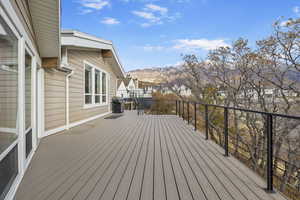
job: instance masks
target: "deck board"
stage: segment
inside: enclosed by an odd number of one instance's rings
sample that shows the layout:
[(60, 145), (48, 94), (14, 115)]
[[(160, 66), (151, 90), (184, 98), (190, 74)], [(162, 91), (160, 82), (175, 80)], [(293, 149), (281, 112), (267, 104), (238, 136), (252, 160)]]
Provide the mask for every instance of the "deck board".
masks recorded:
[(264, 191), (265, 182), (233, 157), (225, 158), (223, 149), (211, 141), (206, 141), (201, 133), (195, 131), (181, 119), (175, 116), (159, 116), (149, 115), (137, 116), (135, 112), (126, 112), (125, 116), (115, 119), (98, 119), (76, 128), (43, 139), (21, 183), (16, 195), (16, 200), (111, 200), (220, 200), (285, 200), (279, 193), (269, 194)]

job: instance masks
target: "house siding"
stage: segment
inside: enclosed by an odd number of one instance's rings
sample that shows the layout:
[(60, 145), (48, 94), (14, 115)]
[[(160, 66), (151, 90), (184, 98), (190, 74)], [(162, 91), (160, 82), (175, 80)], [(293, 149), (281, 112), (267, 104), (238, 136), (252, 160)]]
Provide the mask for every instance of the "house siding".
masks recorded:
[[(111, 65), (104, 61), (100, 51), (72, 50), (68, 49), (68, 62), (74, 73), (72, 75), (69, 79), (69, 123), (72, 124), (84, 120), (109, 112), (111, 109), (110, 102), (111, 104), (111, 98), (116, 95), (116, 84), (117, 78), (112, 69)], [(45, 131), (48, 131), (66, 126), (66, 73), (55, 70), (45, 70)], [(107, 72), (108, 74), (108, 105), (105, 105), (88, 108), (84, 108), (84, 60)]]
[[(69, 110), (70, 112), (70, 123), (74, 123), (83, 120), (105, 113), (110, 111), (110, 107), (111, 97), (116, 95), (116, 88), (115, 84), (116, 80), (116, 77), (112, 70), (110, 65), (106, 62), (104, 60), (102, 56), (100, 51), (71, 50), (68, 50), (68, 62), (74, 71), (74, 73), (71, 77), (69, 81), (70, 86), (69, 90), (70, 106)], [(89, 108), (84, 108), (84, 60), (96, 66), (101, 69), (102, 69), (108, 73), (108, 87), (109, 91), (108, 96), (108, 105), (101, 106)]]
[(35, 36), (33, 27), (32, 20), (30, 12), (28, 5), (28, 0), (10, 0), (14, 9), (15, 10), (17, 15), (21, 21), (31, 41), (35, 44)]
[(65, 73), (57, 71), (58, 70), (45, 70), (45, 129), (46, 131), (60, 127), (64, 126), (66, 123), (66, 92)]

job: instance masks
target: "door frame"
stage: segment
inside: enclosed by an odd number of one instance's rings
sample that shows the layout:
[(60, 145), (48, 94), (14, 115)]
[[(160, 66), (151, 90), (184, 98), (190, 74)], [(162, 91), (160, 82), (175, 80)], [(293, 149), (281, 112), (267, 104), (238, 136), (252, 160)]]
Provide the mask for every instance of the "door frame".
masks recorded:
[[(28, 131), (24, 129), (24, 145), (23, 154), (25, 161), (25, 170), (27, 169), (30, 162), (36, 149), (37, 145), (37, 140), (36, 117), (36, 112), (37, 108), (36, 101), (36, 92), (37, 94), (36, 87), (36, 68), (37, 64), (35, 55), (31, 49), (27, 44), (25, 41), (24, 55), (23, 53), (24, 59), (24, 76), (24, 89), (23, 87), (24, 93), (24, 102), (25, 103), (26, 98), (25, 75), (26, 74), (25, 67), (25, 61), (26, 51), (31, 57), (31, 107), (31, 121), (32, 141), (32, 147), (31, 151), (28, 156), (27, 158), (26, 155), (26, 135)], [(25, 128), (26, 118), (26, 109), (25, 111), (26, 105), (24, 104), (24, 125)]]

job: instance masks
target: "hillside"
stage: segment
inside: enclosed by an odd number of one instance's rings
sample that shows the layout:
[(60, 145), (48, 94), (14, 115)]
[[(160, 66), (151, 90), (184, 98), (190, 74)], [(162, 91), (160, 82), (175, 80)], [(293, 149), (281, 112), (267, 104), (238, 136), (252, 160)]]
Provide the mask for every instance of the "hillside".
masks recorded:
[(147, 82), (155, 83), (159, 84), (160, 83), (164, 83), (168, 81), (170, 81), (174, 79), (178, 76), (178, 71), (176, 67), (166, 67), (164, 68), (150, 68), (133, 70), (128, 72), (131, 76), (131, 77), (136, 78), (142, 81)]

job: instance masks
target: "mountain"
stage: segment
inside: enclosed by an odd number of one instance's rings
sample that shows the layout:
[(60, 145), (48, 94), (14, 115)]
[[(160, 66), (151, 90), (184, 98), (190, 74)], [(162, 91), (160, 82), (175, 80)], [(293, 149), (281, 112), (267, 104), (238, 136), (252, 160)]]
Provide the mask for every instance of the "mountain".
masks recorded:
[(136, 78), (141, 81), (154, 83), (161, 84), (159, 83), (164, 83), (168, 81), (170, 81), (174, 79), (178, 76), (178, 71), (177, 67), (165, 67), (163, 68), (149, 68), (133, 70), (128, 72), (127, 74), (129, 74), (132, 78)]
[[(179, 65), (178, 67), (163, 67), (139, 69), (130, 71), (128, 73), (132, 78), (136, 78), (141, 81), (151, 83), (158, 84), (162, 84), (167, 82), (171, 83), (176, 79), (178, 79), (185, 78), (184, 73), (180, 72), (182, 71), (178, 69)], [(300, 71), (291, 70), (287, 72), (285, 77), (286, 79), (299, 84), (300, 82)], [(238, 70), (228, 69), (230, 71), (226, 72), (229, 73), (234, 77), (239, 77), (239, 72)], [(203, 81), (208, 81), (207, 79), (207, 75), (203, 75), (202, 78)], [(267, 69), (263, 72), (266, 74), (270, 71), (271, 75), (274, 72)], [(258, 79), (257, 75), (251, 76), (254, 80)], [(211, 73), (209, 74), (213, 73), (215, 72), (209, 72)]]

